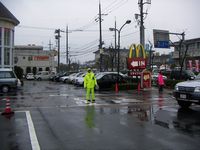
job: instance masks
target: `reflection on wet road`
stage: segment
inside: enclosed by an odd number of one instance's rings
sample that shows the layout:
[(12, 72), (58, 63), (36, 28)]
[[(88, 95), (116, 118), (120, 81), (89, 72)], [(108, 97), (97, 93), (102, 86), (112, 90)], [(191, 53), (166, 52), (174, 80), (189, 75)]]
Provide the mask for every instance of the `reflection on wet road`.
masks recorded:
[[(163, 149), (176, 150), (194, 150), (199, 149), (200, 129), (200, 107), (194, 105), (188, 110), (184, 110), (179, 108), (176, 102), (173, 98), (170, 90), (165, 89), (163, 93), (158, 93), (157, 88), (147, 89), (139, 93), (136, 91), (121, 91), (118, 93), (106, 91), (96, 92), (96, 103), (87, 105), (85, 102), (85, 90), (80, 87), (75, 87), (72, 85), (57, 83), (46, 81), (39, 82), (35, 81), (26, 81), (23, 89), (14, 94), (1, 95), (0, 111), (4, 111), (5, 102), (4, 97), (10, 97), (12, 109), (15, 111), (15, 115), (10, 119), (6, 119), (0, 115), (0, 138), (5, 140), (0, 140), (1, 149), (9, 149), (9, 143), (14, 143), (14, 147), (20, 149), (31, 149), (31, 142), (29, 138), (28, 127), (28, 121), (25, 116), (25, 111), (30, 111), (37, 138), (41, 149), (59, 149), (63, 150), (67, 149), (71, 150), (78, 149), (110, 149), (117, 150), (125, 149), (129, 150), (147, 149), (151, 148), (157, 150)], [(17, 137), (27, 137), (25, 141)], [(10, 134), (14, 135), (9, 140), (8, 137)]]

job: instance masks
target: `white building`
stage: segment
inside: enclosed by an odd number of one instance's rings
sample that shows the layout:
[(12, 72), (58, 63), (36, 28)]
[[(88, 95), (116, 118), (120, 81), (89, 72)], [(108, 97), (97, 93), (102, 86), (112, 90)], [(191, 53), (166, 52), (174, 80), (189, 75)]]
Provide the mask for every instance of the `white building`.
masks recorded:
[(12, 68), (13, 66), (13, 57), (14, 39), (14, 27), (18, 25), (19, 23), (19, 22), (11, 12), (0, 2), (0, 68)]
[(17, 45), (19, 46), (15, 46), (14, 53), (14, 65), (23, 69), (23, 73), (26, 74), (31, 72), (35, 74), (39, 71), (46, 71), (55, 72), (56, 70), (57, 64), (55, 60), (54, 59), (57, 53), (53, 50), (49, 51), (45, 50), (44, 51), (42, 46), (30, 45)]

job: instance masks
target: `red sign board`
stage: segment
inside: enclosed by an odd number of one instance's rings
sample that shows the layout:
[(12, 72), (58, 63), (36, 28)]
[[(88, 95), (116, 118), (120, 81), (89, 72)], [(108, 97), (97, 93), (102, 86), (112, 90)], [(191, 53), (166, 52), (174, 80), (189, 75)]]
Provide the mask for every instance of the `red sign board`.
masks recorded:
[(37, 61), (48, 61), (49, 60), (49, 56), (34, 56), (34, 60)]
[(138, 69), (145, 69), (147, 64), (146, 59), (144, 58), (128, 58), (128, 68), (129, 70)]

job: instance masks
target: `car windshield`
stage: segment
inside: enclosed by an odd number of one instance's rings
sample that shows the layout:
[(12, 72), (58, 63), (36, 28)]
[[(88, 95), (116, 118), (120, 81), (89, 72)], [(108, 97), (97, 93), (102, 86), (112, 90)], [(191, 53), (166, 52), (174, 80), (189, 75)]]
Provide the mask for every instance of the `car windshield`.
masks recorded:
[(0, 77), (1, 79), (6, 78), (14, 78), (15, 76), (13, 72), (10, 72), (6, 71), (4, 72), (0, 72)]
[(96, 79), (99, 79), (103, 77), (105, 75), (102, 73), (100, 73), (96, 75)]

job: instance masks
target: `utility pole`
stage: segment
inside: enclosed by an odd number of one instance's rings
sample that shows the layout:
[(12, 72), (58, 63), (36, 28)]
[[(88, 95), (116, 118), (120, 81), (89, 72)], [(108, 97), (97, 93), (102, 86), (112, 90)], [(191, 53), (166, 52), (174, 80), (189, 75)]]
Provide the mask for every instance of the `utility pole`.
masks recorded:
[(140, 27), (140, 44), (144, 46), (145, 42), (145, 34), (144, 19), (144, 15), (147, 15), (147, 11), (146, 13), (142, 11), (144, 11), (143, 5), (144, 7), (144, 4), (151, 4), (151, 0), (145, 0), (145, 3), (144, 0), (138, 0), (138, 4), (140, 8), (140, 14), (135, 14), (135, 17), (137, 20), (139, 15), (140, 17), (140, 21), (139, 19)]
[(144, 18), (143, 14), (144, 16), (143, 11), (143, 0), (140, 0), (139, 7), (140, 5), (140, 45), (141, 43), (144, 47), (145, 40), (144, 35), (145, 37), (144, 28), (144, 23), (143, 16)]
[(117, 71), (117, 64), (116, 66), (117, 62), (117, 59), (116, 61), (117, 57), (116, 55), (117, 53), (117, 37), (116, 36), (117, 36), (116, 23), (116, 17), (115, 20), (115, 27), (113, 28), (115, 28), (114, 32), (115, 32), (115, 54), (114, 52), (115, 56), (114, 54), (115, 58), (115, 63), (116, 69)]
[(68, 37), (68, 26), (67, 24), (66, 31), (66, 67), (68, 67), (69, 57), (68, 59), (69, 55), (69, 50), (68, 47), (69, 49), (68, 44), (69, 43), (68, 40), (69, 40)]
[(99, 33), (100, 31), (99, 37), (100, 35), (99, 40), (99, 47), (100, 59), (100, 63), (99, 67), (101, 68), (99, 68), (101, 73), (102, 69), (102, 55), (103, 51), (102, 44), (103, 46), (102, 35), (102, 26), (101, 22), (103, 21), (102, 16), (103, 15), (108, 15), (106, 14), (102, 14), (101, 11), (101, 5), (99, 1), (99, 15), (98, 13), (99, 17), (95, 19), (96, 22), (99, 21)]
[(51, 44), (51, 40), (49, 40), (49, 45), (48, 43), (49, 47), (50, 52), (52, 48), (50, 47), (54, 44)]
[(101, 11), (101, 5), (99, 1), (99, 28), (100, 32), (99, 45), (100, 59), (100, 73), (102, 70), (102, 53), (101, 55), (102, 51), (102, 28), (101, 23), (102, 21), (101, 14), (102, 16)]
[(60, 33), (61, 30), (60, 29), (56, 29), (55, 32), (56, 36), (55, 34), (55, 39), (59, 40), (58, 41), (58, 67), (57, 71), (59, 74), (60, 70), (60, 36), (61, 38)]

